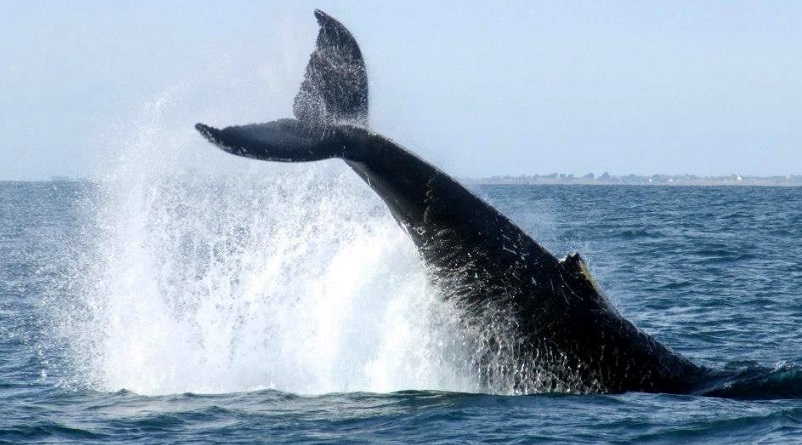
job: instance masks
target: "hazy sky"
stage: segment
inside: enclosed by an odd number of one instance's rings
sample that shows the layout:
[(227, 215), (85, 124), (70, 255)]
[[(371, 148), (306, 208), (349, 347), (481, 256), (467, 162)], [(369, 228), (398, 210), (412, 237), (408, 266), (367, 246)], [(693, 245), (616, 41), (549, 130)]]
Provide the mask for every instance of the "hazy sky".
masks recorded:
[(209, 163), (220, 159), (191, 128), (197, 120), (219, 126), (287, 117), (318, 29), (311, 11), (318, 7), (342, 21), (354, 33), (365, 54), (370, 78), (372, 126), (457, 176), (548, 173), (668, 173), (765, 175), (802, 173), (802, 1), (579, 2), (454, 2), (226, 1), (43, 1), (5, 0), (0, 2), (0, 166), (0, 179), (46, 179), (53, 175), (95, 175), (107, 159), (136, 139), (141, 144), (157, 144), (165, 150), (197, 150)]

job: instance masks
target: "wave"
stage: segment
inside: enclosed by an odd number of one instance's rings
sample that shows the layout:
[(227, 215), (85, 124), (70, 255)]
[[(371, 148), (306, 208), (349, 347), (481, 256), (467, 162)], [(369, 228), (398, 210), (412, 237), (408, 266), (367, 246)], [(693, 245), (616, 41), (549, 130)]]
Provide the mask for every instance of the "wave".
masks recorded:
[(723, 375), (714, 379), (697, 392), (698, 395), (751, 400), (786, 399), (802, 399), (802, 366), (792, 363), (782, 363), (773, 368), (768, 368), (752, 363), (745, 364), (732, 363), (719, 373)]

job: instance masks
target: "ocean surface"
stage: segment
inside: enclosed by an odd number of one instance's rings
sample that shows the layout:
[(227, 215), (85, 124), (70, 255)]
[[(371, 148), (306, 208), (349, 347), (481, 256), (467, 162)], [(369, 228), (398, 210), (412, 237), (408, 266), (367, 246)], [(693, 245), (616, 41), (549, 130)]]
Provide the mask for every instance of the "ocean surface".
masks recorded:
[(451, 336), (450, 311), (429, 287), (415, 250), (378, 200), (352, 173), (338, 169), (261, 165), (236, 178), (208, 177), (186, 173), (170, 176), (133, 169), (99, 182), (0, 182), (0, 443), (618, 443), (802, 443), (802, 221), (802, 189), (757, 187), (471, 186), (557, 256), (579, 250), (614, 306), (638, 327), (699, 364), (715, 368), (768, 367), (764, 383), (733, 398), (631, 393), (615, 395), (551, 394), (514, 395), (508, 388), (483, 388), (464, 361), (466, 347)]

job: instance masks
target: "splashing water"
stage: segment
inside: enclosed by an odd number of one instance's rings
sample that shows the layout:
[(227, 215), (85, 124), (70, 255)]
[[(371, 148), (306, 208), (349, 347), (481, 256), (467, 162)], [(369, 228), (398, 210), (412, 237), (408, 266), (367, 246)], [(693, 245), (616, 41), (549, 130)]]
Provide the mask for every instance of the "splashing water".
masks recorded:
[[(61, 374), (63, 383), (105, 391), (126, 389), (142, 394), (235, 392), (271, 388), (302, 394), (360, 391), (383, 392), (406, 389), (425, 389), (516, 394), (516, 377), (532, 383), (521, 392), (594, 392), (595, 388), (583, 388), (553, 379), (549, 369), (538, 366), (537, 357), (518, 357), (504, 320), (514, 318), (490, 311), (487, 318), (466, 325), (452, 299), (443, 299), (431, 288), (414, 247), (375, 194), (344, 166), (335, 161), (315, 164), (281, 165), (242, 160), (232, 164), (237, 174), (221, 176), (213, 166), (234, 159), (209, 147), (194, 134), (169, 131), (159, 116), (170, 95), (149, 111), (134, 138), (128, 138), (121, 158), (84, 205), (88, 218), (83, 239), (53, 258), (52, 272), (75, 258), (71, 281), (56, 285), (41, 301), (54, 338), (42, 348), (42, 379)], [(730, 396), (798, 397), (798, 366), (774, 370), (749, 370), (708, 393)], [(208, 168), (202, 175), (187, 168), (193, 153), (201, 155)], [(65, 357), (65, 364), (50, 359), (53, 351)]]
[(191, 141), (159, 128), (159, 103), (106, 179), (101, 182), (99, 198), (89, 209), (97, 229), (90, 242), (93, 251), (74, 278), (81, 283), (82, 314), (63, 318), (61, 328), (69, 339), (71, 360), (84, 386), (110, 391), (126, 389), (143, 394), (232, 392), (271, 388), (300, 393), (417, 389), (476, 390), (465, 365), (463, 342), (453, 335), (455, 315), (429, 288), (417, 252), (375, 195), (348, 170), (332, 164), (280, 165), (250, 162), (241, 173), (231, 176), (191, 173), (181, 167), (182, 152), (202, 145), (206, 155), (215, 152), (198, 138)]

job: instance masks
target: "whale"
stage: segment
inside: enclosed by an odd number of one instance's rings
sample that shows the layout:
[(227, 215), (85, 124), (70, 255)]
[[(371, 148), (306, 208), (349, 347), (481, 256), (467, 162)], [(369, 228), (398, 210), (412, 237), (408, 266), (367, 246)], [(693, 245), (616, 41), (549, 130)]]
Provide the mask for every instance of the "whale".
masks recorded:
[(371, 130), (369, 123), (369, 85), (364, 59), (354, 36), (340, 22), (320, 10), (314, 12), (320, 30), (292, 109), (293, 116), (269, 122), (217, 128), (199, 122), (195, 128), (209, 141), (228, 153), (253, 159), (277, 162), (306, 162), (336, 159), (344, 161), (382, 200), (396, 222), (414, 244), (430, 282), (440, 296), (459, 311), (458, 326), (476, 351), (470, 363), (487, 389), (503, 387), (516, 394), (547, 392), (594, 393), (652, 392), (682, 394), (703, 393), (728, 375), (696, 364), (633, 325), (617, 311), (594, 280), (583, 258), (577, 252), (558, 259), (507, 217), (442, 170), (388, 138)]

